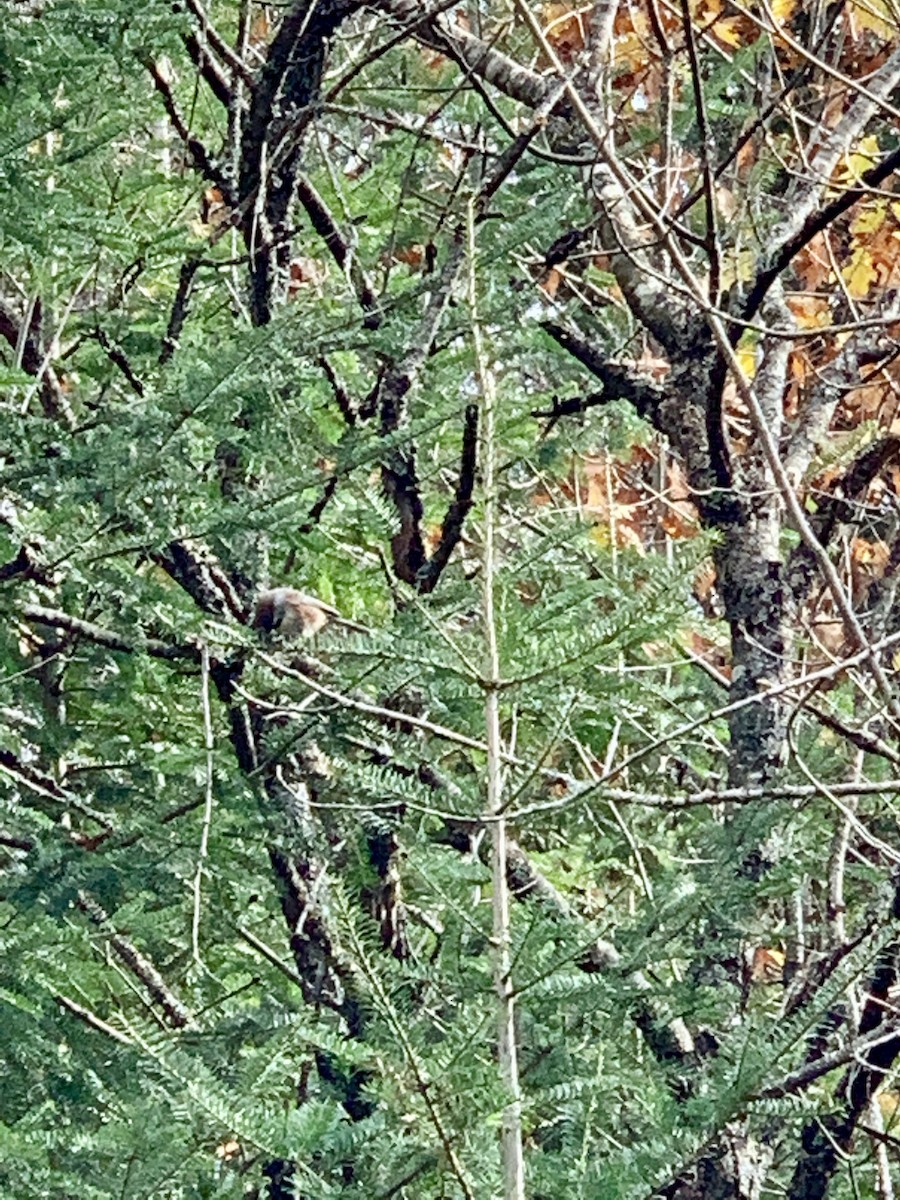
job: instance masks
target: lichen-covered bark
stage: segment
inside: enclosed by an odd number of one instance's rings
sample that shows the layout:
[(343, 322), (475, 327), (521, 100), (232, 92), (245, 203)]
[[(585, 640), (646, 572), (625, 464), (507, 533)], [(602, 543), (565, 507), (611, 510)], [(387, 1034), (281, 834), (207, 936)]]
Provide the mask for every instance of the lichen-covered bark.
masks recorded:
[[(301, 139), (296, 136), (294, 126), (311, 115), (309, 110), (318, 97), (329, 39), (349, 14), (362, 5), (354, 0), (297, 0), (283, 17), (252, 90), (242, 127), (237, 199), (243, 213), (240, 232), (250, 253), (251, 313), (255, 325), (266, 324), (271, 318), (279, 280), (284, 281), (291, 256), (289, 220), (301, 158)], [(286, 153), (283, 148), (287, 140), (291, 144)]]

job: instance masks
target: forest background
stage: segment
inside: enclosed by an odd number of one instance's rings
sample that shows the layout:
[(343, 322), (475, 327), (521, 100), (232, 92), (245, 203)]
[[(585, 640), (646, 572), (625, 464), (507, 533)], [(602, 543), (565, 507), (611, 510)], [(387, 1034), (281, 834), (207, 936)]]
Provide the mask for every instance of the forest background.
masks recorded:
[[(900, 741), (900, 417), (900, 15), (895, 0), (451, 0), (139, 0), (7, 0), (0, 28), (0, 625), (0, 1191), (18, 1200), (223, 1197), (512, 1200), (893, 1198), (897, 1178), (900, 1038)], [(301, 643), (252, 627), (259, 591), (279, 585), (311, 592), (349, 619)]]

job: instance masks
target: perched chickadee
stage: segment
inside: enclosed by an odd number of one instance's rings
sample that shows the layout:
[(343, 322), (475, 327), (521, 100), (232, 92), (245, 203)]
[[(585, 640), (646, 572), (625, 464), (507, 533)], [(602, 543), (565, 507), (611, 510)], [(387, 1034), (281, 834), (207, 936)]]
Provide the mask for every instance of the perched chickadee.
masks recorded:
[(257, 599), (252, 616), (251, 624), (253, 628), (269, 633), (276, 632), (287, 638), (310, 637), (318, 633), (330, 622), (361, 632), (366, 632), (364, 627), (344, 619), (336, 609), (317, 598), (288, 587), (279, 587), (261, 592)]

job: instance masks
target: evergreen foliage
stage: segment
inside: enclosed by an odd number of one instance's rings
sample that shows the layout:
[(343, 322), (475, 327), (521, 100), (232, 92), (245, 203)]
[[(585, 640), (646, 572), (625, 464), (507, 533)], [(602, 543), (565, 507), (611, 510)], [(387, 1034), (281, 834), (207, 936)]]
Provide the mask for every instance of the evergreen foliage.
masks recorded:
[[(738, 1125), (771, 1154), (768, 1189), (790, 1192), (805, 1128), (845, 1111), (844, 1061), (793, 1091), (775, 1085), (853, 1037), (840, 1022), (869, 1003), (896, 957), (896, 767), (893, 717), (872, 684), (835, 671), (818, 693), (791, 692), (782, 759), (763, 778), (740, 762), (728, 705), (730, 626), (701, 579), (723, 566), (723, 538), (693, 484), (679, 495), (666, 471), (673, 457), (631, 393), (558, 409), (600, 385), (547, 327), (586, 332), (606, 365), (639, 364), (652, 391), (657, 350), (590, 238), (599, 220), (581, 180), (589, 145), (558, 112), (479, 210), (476, 260), (455, 270), (467, 209), (528, 117), (515, 97), (469, 78), (442, 50), (400, 35), (398, 5), (14, 1), (0, 25), (0, 318), (18, 329), (0, 343), (0, 1050), (0, 1194), (19, 1200), (218, 1197), (485, 1198), (505, 1194), (497, 1136), (510, 1101), (498, 1063), (486, 722), (483, 475), (469, 454), (484, 398), (465, 273), (473, 271), (497, 403), (494, 590), (515, 1009), (529, 1197), (607, 1200), (705, 1193), (666, 1190)], [(257, 200), (258, 238), (275, 218), (272, 195), (239, 192), (234, 124), (248, 126), (250, 82), (223, 105), (207, 68), (236, 44), (254, 81), (271, 71), (280, 31), (300, 13), (324, 22), (325, 76), (307, 103), (314, 53), (289, 55), (268, 170), (313, 189), (350, 248), (342, 264), (305, 205), (289, 203), (271, 310), (260, 307), (261, 250), (246, 231)], [(648, 171), (666, 137), (695, 161), (704, 144), (722, 158), (753, 122), (762, 78), (782, 69), (763, 38), (709, 61), (699, 114), (684, 50), (668, 130), (661, 101), (627, 119), (622, 156)], [(777, 222), (788, 133), (773, 121), (771, 153), (747, 165), (725, 284), (740, 289), (743, 248)], [(362, 629), (331, 625), (307, 643), (261, 634), (251, 620), (258, 590), (283, 584), (315, 595)], [(554, 77), (520, 19), (504, 28), (506, 5), (470, 4), (470, 24), (541, 79)], [(876, 1196), (875, 1143), (859, 1141), (829, 1194)], [(549, 247), (571, 230), (588, 238), (563, 281), (548, 282)], [(849, 841), (839, 938), (828, 878), (839, 837)], [(809, 469), (815, 477), (858, 458), (859, 431)], [(792, 665), (824, 663), (804, 609)], [(410, 492), (422, 562), (403, 539)], [(754, 681), (758, 710), (784, 677)], [(736, 794), (758, 783), (813, 793)], [(842, 799), (848, 779), (886, 787)], [(695, 249), (705, 237), (699, 206), (690, 211)], [(306, 121), (299, 162), (289, 138)], [(890, 1058), (878, 1083), (893, 1096)]]

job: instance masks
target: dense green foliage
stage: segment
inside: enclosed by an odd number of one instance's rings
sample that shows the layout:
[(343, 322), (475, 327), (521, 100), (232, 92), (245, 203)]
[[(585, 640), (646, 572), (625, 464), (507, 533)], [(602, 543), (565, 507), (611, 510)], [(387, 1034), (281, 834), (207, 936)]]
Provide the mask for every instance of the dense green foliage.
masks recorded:
[[(481, 401), (466, 280), (472, 271), (498, 400), (496, 604), (507, 817), (524, 872), (513, 892), (512, 946), (529, 1196), (563, 1200), (643, 1197), (663, 1185), (739, 1118), (773, 1148), (772, 1188), (787, 1188), (807, 1117), (839, 1107), (834, 1074), (782, 1099), (760, 1095), (805, 1060), (807, 1040), (889, 943), (891, 800), (862, 799), (868, 832), (846, 864), (847, 925), (859, 936), (796, 1012), (784, 1013), (782, 984), (750, 970), (756, 952), (799, 962), (797, 942), (827, 955), (828, 848), (844, 826), (846, 807), (815, 794), (730, 806), (684, 803), (686, 796), (740, 777), (729, 755), (723, 676), (700, 669), (695, 648), (727, 658), (727, 630), (697, 584), (717, 541), (686, 519), (667, 534), (667, 479), (656, 436), (624, 400), (552, 421), (554, 404), (589, 390), (584, 368), (549, 336), (543, 323), (592, 309), (595, 341), (610, 359), (652, 356), (624, 302), (596, 302), (613, 278), (601, 261), (554, 299), (537, 288), (547, 249), (564, 232), (592, 221), (579, 170), (540, 153), (524, 154), (477, 222), (478, 253), (447, 286), (446, 308), (396, 429), (359, 417), (368, 397), (414, 350), (465, 231), (467, 207), (506, 144), (519, 107), (500, 94), (489, 107), (451, 63), (399, 36), (326, 103), (305, 135), (302, 168), (353, 249), (342, 272), (298, 204), (291, 213), (290, 292), (264, 322), (250, 320), (247, 248), (213, 184), (173, 130), (147, 64), (157, 64), (192, 132), (222, 161), (229, 155), (229, 113), (202, 81), (184, 43), (197, 18), (165, 0), (14, 4), (0, 27), (0, 302), (21, 324), (0, 357), (0, 563), (16, 564), (0, 576), (0, 1048), (0, 1193), (16, 1200), (272, 1196), (442, 1198), (464, 1194), (451, 1145), (474, 1197), (502, 1195), (496, 1131), (507, 1099), (497, 1067), (485, 781), (484, 495), (465, 453), (465, 419)], [(433, 556), (467, 469), (476, 490), (461, 536), (433, 591), (397, 576), (398, 513), (383, 472), (413, 447), (426, 555)], [(868, 780), (886, 779), (889, 764), (797, 710), (784, 783), (843, 782), (858, 757)], [(302, 649), (249, 628), (255, 592), (282, 583), (316, 594), (366, 631), (331, 626)], [(754, 97), (736, 86), (766, 53), (755, 45), (709, 73), (709, 109), (724, 144), (749, 120)], [(379, 15), (361, 11), (331, 41), (324, 93), (373, 49)], [(288, 860), (309, 886), (307, 958), (284, 911)], [(874, 1195), (870, 1146), (835, 1194)], [(696, 147), (698, 115), (683, 89), (672, 135)], [(218, 30), (234, 44), (241, 4), (211, 5)], [(852, 724), (860, 701), (847, 685), (824, 705)], [(635, 154), (659, 136), (653, 111), (629, 130)], [(367, 271), (381, 319), (369, 321), (352, 265)], [(242, 759), (239, 713), (252, 715), (257, 760)], [(203, 569), (224, 572), (234, 600), (211, 599)], [(693, 1048), (665, 1048), (681, 1021), (694, 1032)], [(268, 28), (247, 58), (256, 70), (275, 34)], [(185, 299), (186, 322), (167, 351), (173, 311)], [(295, 6), (247, 6), (274, 22)], [(527, 31), (508, 35), (527, 63)], [(29, 327), (43, 362), (29, 364)]]

